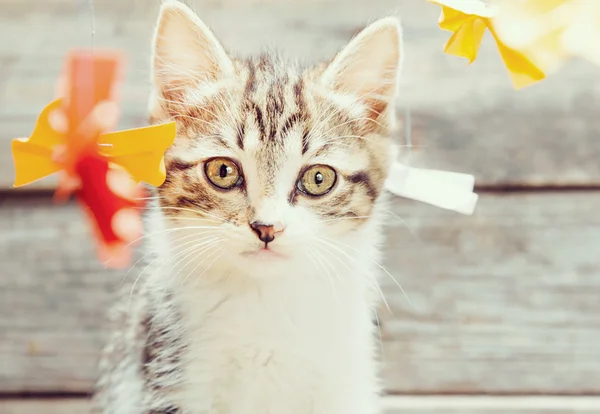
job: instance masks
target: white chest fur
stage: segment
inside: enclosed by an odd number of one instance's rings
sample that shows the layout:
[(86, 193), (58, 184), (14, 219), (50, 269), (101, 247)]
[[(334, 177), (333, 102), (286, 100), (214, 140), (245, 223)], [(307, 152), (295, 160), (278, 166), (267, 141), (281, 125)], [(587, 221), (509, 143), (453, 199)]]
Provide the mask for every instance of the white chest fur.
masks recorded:
[(186, 414), (373, 414), (378, 412), (378, 390), (375, 356), (377, 342), (372, 321), (373, 305), (367, 277), (343, 274), (338, 268), (341, 278), (334, 280), (319, 274), (286, 274), (279, 278), (251, 279), (244, 275), (231, 275), (217, 283), (206, 281), (180, 293), (183, 306), (183, 327), (187, 333), (188, 346), (185, 358), (185, 386), (177, 397)]

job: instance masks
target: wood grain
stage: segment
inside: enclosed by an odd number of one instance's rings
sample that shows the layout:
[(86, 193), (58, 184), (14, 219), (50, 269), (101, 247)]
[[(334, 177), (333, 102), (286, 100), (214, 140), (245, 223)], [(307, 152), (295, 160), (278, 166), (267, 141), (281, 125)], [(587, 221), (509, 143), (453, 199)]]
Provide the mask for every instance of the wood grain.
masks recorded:
[[(595, 397), (544, 397), (540, 398), (488, 397), (450, 397), (428, 396), (414, 396), (410, 397), (388, 397), (383, 400), (384, 414), (537, 414), (596, 414), (600, 408), (600, 399)], [(79, 414), (88, 412), (89, 408), (88, 400), (82, 399), (62, 399), (42, 400), (10, 400), (0, 401), (0, 414), (26, 414), (42, 412), (46, 414)]]
[[(191, 2), (227, 46), (243, 55), (258, 52), (267, 43), (301, 60), (310, 62), (329, 58), (369, 20), (397, 11), (403, 18), (406, 57), (401, 98), (401, 111), (410, 106), (413, 134), (421, 146), (413, 158), (414, 164), (474, 173), (480, 186), (600, 185), (600, 125), (596, 121), (600, 108), (600, 69), (581, 61), (574, 61), (543, 83), (519, 92), (513, 91), (507, 75), (491, 39), (485, 39), (478, 61), (470, 67), (461, 59), (443, 54), (441, 49), (449, 34), (435, 27), (440, 8), (425, 1), (405, 0), (354, 1), (351, 8), (345, 0), (302, 1), (230, 0), (223, 2), (197, 0)], [(11, 138), (29, 135), (40, 109), (53, 97), (54, 83), (61, 67), (64, 54), (70, 47), (91, 46), (91, 14), (84, 2), (54, 0), (46, 2), (3, 0), (0, 4), (0, 36), (18, 41), (0, 42), (0, 188), (10, 186), (13, 176), (9, 147)], [(106, 0), (96, 3), (94, 44), (98, 47), (118, 47), (129, 56), (129, 69), (122, 92), (125, 125), (135, 125), (144, 118), (148, 87), (151, 36), (159, 1), (129, 1)], [(54, 187), (55, 180), (46, 180), (28, 188)]]
[(25, 400), (13, 399), (9, 400), (0, 401), (0, 414), (27, 414), (40, 413), (42, 412), (46, 414), (79, 414), (88, 413), (91, 407), (86, 399), (75, 399), (71, 400), (67, 399), (53, 399)]
[[(484, 195), (474, 217), (466, 217), (395, 198), (389, 221), (386, 266), (408, 294), (411, 306), (389, 277), (381, 285), (394, 316), (382, 308), (381, 319), (384, 359), (383, 382), (390, 393), (590, 394), (600, 394), (600, 321), (597, 316), (600, 293), (600, 263), (597, 247), (600, 243), (600, 193)], [(36, 197), (6, 198), (0, 202), (0, 367), (0, 392), (89, 392), (93, 382), (97, 356), (105, 335), (104, 315), (113, 291), (123, 278), (124, 271), (105, 271), (96, 261), (84, 220), (75, 205), (54, 206), (49, 199)]]

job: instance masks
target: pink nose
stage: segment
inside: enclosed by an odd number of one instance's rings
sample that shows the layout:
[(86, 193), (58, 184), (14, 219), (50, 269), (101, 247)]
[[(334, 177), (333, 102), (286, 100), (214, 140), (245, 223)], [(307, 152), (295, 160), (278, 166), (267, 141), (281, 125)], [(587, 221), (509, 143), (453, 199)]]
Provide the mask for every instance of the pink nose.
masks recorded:
[(254, 222), (250, 224), (251, 228), (256, 234), (259, 239), (266, 244), (272, 242), (275, 238), (275, 231), (274, 226), (270, 224), (266, 224), (258, 222)]

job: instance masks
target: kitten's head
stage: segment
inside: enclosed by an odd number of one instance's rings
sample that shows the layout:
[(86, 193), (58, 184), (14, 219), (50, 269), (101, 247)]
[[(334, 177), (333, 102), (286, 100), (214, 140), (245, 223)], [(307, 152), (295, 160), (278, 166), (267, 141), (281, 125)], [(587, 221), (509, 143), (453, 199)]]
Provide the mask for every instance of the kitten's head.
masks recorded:
[(316, 246), (336, 243), (368, 226), (374, 208), (381, 194), (393, 156), (391, 134), (394, 125), (394, 108), (401, 58), (401, 30), (397, 18), (386, 18), (373, 23), (353, 39), (330, 63), (301, 70), (266, 53), (254, 59), (238, 60), (229, 56), (213, 34), (191, 10), (181, 3), (172, 1), (162, 5), (156, 36), (153, 63), (154, 92), (150, 104), (152, 122), (177, 121), (177, 139), (165, 156), (167, 180), (159, 189), (160, 203), (170, 227), (187, 229), (171, 231), (173, 240), (184, 248), (199, 246), (196, 254), (204, 256), (218, 251), (226, 261), (244, 266), (305, 260)]

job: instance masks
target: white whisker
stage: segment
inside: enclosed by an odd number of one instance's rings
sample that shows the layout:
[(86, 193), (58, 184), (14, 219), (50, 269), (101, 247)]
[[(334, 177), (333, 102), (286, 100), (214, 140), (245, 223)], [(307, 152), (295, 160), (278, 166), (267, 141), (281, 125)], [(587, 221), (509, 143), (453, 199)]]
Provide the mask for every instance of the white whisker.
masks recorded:
[(333, 296), (337, 303), (339, 304), (339, 298), (337, 294), (336, 288), (330, 272), (328, 268), (325, 265), (327, 262), (323, 256), (317, 251), (313, 249), (308, 248), (310, 252), (314, 255), (315, 259), (320, 263), (321, 263), (323, 271), (324, 271), (331, 286)]
[[(208, 231), (197, 233), (190, 234), (186, 236), (181, 237), (175, 240), (173, 240), (172, 245), (165, 255), (167, 255), (171, 252), (188, 244), (197, 240), (191, 240), (193, 241), (180, 244), (175, 244), (187, 239), (197, 237), (200, 235), (203, 235), (210, 232), (210, 229)], [(154, 253), (150, 251), (145, 254), (136, 261), (129, 269), (123, 277), (121, 281), (121, 287), (125, 281), (127, 277), (133, 269), (135, 269), (138, 264), (149, 255)]]
[[(204, 244), (212, 242), (214, 236), (209, 234), (207, 237), (201, 237), (172, 247), (166, 252), (160, 252), (157, 257), (150, 261), (138, 275), (131, 288), (129, 298), (129, 306), (131, 302), (131, 298), (139, 280), (146, 271), (149, 268), (159, 260), (166, 259), (165, 261), (159, 264), (159, 268), (189, 252), (193, 253), (195, 249), (201, 248)], [(206, 232), (196, 233), (182, 237), (177, 241), (182, 241), (190, 236), (195, 237), (207, 235), (207, 233), (211, 233), (211, 231), (204, 231)], [(192, 244), (192, 246), (184, 249), (176, 254), (171, 256), (170, 253), (179, 248)], [(134, 264), (124, 277), (123, 282), (134, 266)], [(212, 240), (204, 241), (211, 238)], [(137, 264), (141, 259), (136, 262)]]
[[(217, 239), (216, 241), (209, 246), (208, 246), (201, 252), (203, 253), (208, 252), (206, 251), (213, 250), (204, 259), (197, 263), (181, 282), (180, 285), (183, 286), (189, 277), (194, 273), (196, 269), (206, 261), (208, 257), (213, 254), (214, 251), (218, 250), (219, 243), (224, 240), (222, 239)], [(177, 275), (179, 275), (183, 269), (183, 268), (178, 271)], [(188, 263), (187, 262), (186, 267)]]
[[(207, 243), (203, 243), (203, 245), (207, 245), (195, 254), (198, 256), (204, 253), (216, 246), (223, 240), (221, 239), (213, 239)], [(189, 261), (184, 265), (173, 275), (171, 279), (176, 281), (177, 276), (192, 262), (190, 261)], [(181, 283), (182, 287), (187, 278), (187, 276)], [(180, 260), (177, 264), (181, 263), (181, 261)], [(172, 267), (175, 268), (175, 266)]]
[[(200, 275), (198, 275), (194, 283), (195, 285), (200, 279), (212, 266), (216, 261), (217, 260), (221, 257), (222, 253), (221, 251), (208, 265)], [(218, 247), (217, 245), (217, 250), (214, 251), (219, 251)]]
[(172, 206), (164, 206), (159, 208), (162, 210), (173, 210), (189, 212), (196, 214), (207, 216), (221, 221), (222, 222), (228, 222), (225, 218), (209, 213), (200, 209), (193, 209), (180, 207)]
[(340, 217), (332, 219), (324, 220), (319, 221), (322, 223), (329, 223), (339, 221), (350, 220), (363, 219), (367, 219), (371, 217), (372, 216), (353, 216), (349, 217)]
[[(374, 286), (380, 295), (383, 302), (387, 309), (390, 314), (392, 314), (391, 308), (377, 280), (377, 278), (373, 278), (372, 282), (373, 282)], [(350, 274), (356, 273), (356, 270), (351, 269), (349, 265), (331, 251), (326, 248), (329, 247), (325, 244), (322, 244), (324, 251), (328, 252), (342, 264), (347, 269)], [(345, 255), (349, 260), (357, 261), (356, 259), (350, 256), (344, 252), (338, 249), (341, 253)], [(331, 247), (336, 247), (334, 246), (328, 246)]]
[[(415, 308), (414, 307), (407, 294), (403, 288), (397, 280), (391, 275), (387, 269), (376, 261), (369, 257), (363, 256), (387, 274), (390, 278), (397, 286), (401, 291), (404, 296), (411, 307)], [(344, 252), (339, 248), (330, 243), (327, 243), (326, 239), (339, 244), (340, 245), (351, 249), (355, 251), (359, 254), (363, 253), (362, 251), (353, 247), (338, 241), (334, 239), (323, 236), (321, 238), (315, 239), (323, 243), (325, 243), (336, 249), (344, 254), (349, 258), (353, 257)]]

